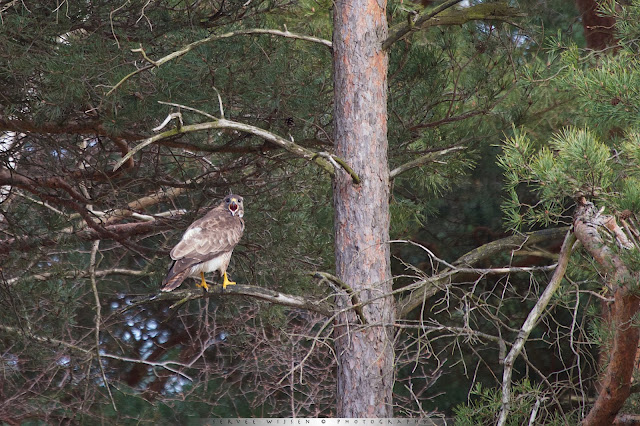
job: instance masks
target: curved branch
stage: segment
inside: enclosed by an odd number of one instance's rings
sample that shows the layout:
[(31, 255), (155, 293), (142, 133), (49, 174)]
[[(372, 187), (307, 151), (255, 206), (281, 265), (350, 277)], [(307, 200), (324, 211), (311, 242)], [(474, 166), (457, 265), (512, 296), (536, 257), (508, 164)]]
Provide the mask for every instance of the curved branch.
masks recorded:
[[(225, 119), (217, 119), (213, 121), (177, 127), (153, 136), (147, 139), (132, 149), (115, 164), (114, 171), (120, 167), (133, 155), (145, 147), (155, 142), (180, 135), (204, 130), (219, 129), (229, 129), (251, 134), (259, 137), (286, 150), (295, 155), (315, 163), (332, 176), (335, 174), (335, 169), (332, 163), (328, 161), (320, 154), (303, 147), (293, 142), (261, 128), (247, 124)], [(354, 180), (358, 177), (356, 174)]]
[(132, 52), (140, 52), (142, 56), (151, 64), (130, 73), (121, 80), (107, 92), (106, 96), (109, 96), (130, 78), (137, 74), (155, 67), (158, 67), (167, 62), (182, 56), (201, 45), (212, 42), (241, 35), (274, 35), (282, 37), (307, 41), (324, 45), (332, 50), (332, 42), (327, 40), (311, 36), (302, 35), (289, 32), (285, 27), (285, 31), (269, 29), (253, 29), (234, 31), (219, 35), (215, 35), (190, 43), (178, 50), (155, 61), (147, 57), (146, 53), (142, 47), (136, 49), (132, 49)]
[(613, 327), (612, 347), (608, 352), (606, 370), (600, 382), (600, 390), (596, 401), (582, 424), (591, 425), (614, 424), (617, 415), (630, 394), (632, 375), (634, 369), (640, 334), (636, 316), (640, 307), (640, 299), (637, 294), (638, 272), (631, 272), (620, 256), (607, 246), (598, 231), (598, 226), (603, 225), (602, 220), (593, 204), (583, 199), (578, 202), (574, 223), (576, 237), (600, 266), (606, 277), (606, 282), (614, 296), (611, 319)]

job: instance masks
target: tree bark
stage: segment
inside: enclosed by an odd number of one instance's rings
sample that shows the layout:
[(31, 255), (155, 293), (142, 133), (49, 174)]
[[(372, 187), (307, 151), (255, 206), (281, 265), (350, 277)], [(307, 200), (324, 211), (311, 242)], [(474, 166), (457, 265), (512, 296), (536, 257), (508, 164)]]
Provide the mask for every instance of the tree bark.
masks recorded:
[(635, 356), (640, 338), (640, 331), (635, 320), (640, 306), (640, 300), (637, 294), (638, 274), (634, 271), (630, 271), (621, 258), (607, 246), (598, 232), (598, 228), (602, 222), (593, 204), (582, 200), (574, 216), (574, 226), (575, 234), (586, 250), (598, 263), (614, 298), (610, 320), (613, 331), (610, 348), (606, 356), (606, 369), (600, 381), (600, 389), (596, 401), (587, 416), (582, 422), (583, 426), (609, 425), (614, 423), (616, 417), (630, 393), (631, 381), (635, 363)]
[[(346, 172), (338, 170), (334, 178), (335, 240), (336, 276), (350, 287), (362, 303), (389, 293), (392, 289), (389, 242), (389, 172), (387, 154), (387, 84), (388, 56), (381, 46), (389, 31), (386, 16), (386, 0), (338, 0), (334, 10), (334, 101), (336, 154), (345, 160), (362, 180), (357, 186)], [(347, 309), (337, 319), (335, 328), (338, 365), (338, 417), (393, 417), (392, 394), (394, 377), (393, 322), (396, 314), (392, 296), (380, 298), (365, 306), (363, 310), (367, 325), (361, 324), (351, 307), (351, 299), (346, 292), (335, 300), (339, 308)]]
[(595, 50), (603, 50), (615, 44), (615, 18), (602, 15), (599, 11), (602, 1), (600, 0), (576, 0), (576, 4), (582, 20), (587, 48)]

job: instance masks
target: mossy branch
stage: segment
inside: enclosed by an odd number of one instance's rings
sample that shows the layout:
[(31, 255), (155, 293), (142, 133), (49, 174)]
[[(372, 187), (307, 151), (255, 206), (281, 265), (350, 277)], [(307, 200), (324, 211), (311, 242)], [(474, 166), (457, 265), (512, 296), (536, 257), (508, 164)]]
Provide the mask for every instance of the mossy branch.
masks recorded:
[[(296, 156), (309, 160), (319, 166), (330, 175), (334, 176), (336, 167), (333, 163), (320, 154), (308, 149), (268, 131), (255, 126), (221, 118), (211, 121), (202, 123), (180, 126), (163, 132), (146, 139), (131, 150), (118, 161), (114, 167), (114, 171), (121, 167), (130, 158), (142, 149), (151, 144), (162, 140), (186, 134), (205, 130), (220, 129), (229, 129), (251, 134), (259, 137), (290, 152)], [(345, 161), (331, 154), (331, 157), (336, 163), (341, 165), (351, 175), (354, 182), (359, 182), (359, 178), (350, 167), (345, 167)]]
[(452, 152), (460, 151), (466, 148), (462, 146), (455, 146), (452, 147), (428, 153), (404, 164), (392, 170), (390, 173), (389, 179), (393, 179), (397, 177), (397, 176), (414, 168), (422, 166), (430, 162), (434, 161), (434, 159), (440, 156), (448, 154)]

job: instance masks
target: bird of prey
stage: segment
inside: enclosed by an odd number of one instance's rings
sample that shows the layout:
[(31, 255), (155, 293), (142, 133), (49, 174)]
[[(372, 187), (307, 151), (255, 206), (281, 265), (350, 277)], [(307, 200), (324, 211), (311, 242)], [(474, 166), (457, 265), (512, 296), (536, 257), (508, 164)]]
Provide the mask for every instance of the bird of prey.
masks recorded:
[(221, 204), (209, 211), (206, 215), (192, 223), (185, 232), (181, 240), (172, 250), (170, 254), (174, 262), (162, 284), (161, 291), (167, 292), (175, 289), (189, 276), (200, 276), (201, 282), (197, 285), (208, 291), (208, 286), (204, 277), (205, 272), (219, 271), (223, 282), (223, 289), (236, 283), (229, 280), (226, 272), (233, 250), (238, 243), (243, 233), (245, 225), (243, 218), (244, 213), (243, 198), (237, 195), (227, 195)]

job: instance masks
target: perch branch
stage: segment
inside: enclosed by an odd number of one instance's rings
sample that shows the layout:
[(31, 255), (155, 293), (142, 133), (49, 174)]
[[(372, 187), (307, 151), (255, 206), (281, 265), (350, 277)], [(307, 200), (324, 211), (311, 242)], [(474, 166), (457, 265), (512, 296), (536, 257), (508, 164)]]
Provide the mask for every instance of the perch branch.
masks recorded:
[(118, 314), (123, 313), (135, 307), (150, 303), (154, 303), (166, 301), (175, 301), (183, 303), (189, 301), (215, 296), (248, 296), (276, 304), (313, 311), (328, 317), (332, 315), (332, 308), (329, 304), (325, 302), (309, 300), (299, 296), (282, 293), (272, 290), (256, 286), (237, 284), (228, 287), (222, 291), (216, 291), (204, 292), (200, 289), (186, 289), (163, 293), (150, 296), (145, 296), (132, 300), (129, 305), (119, 310)]

